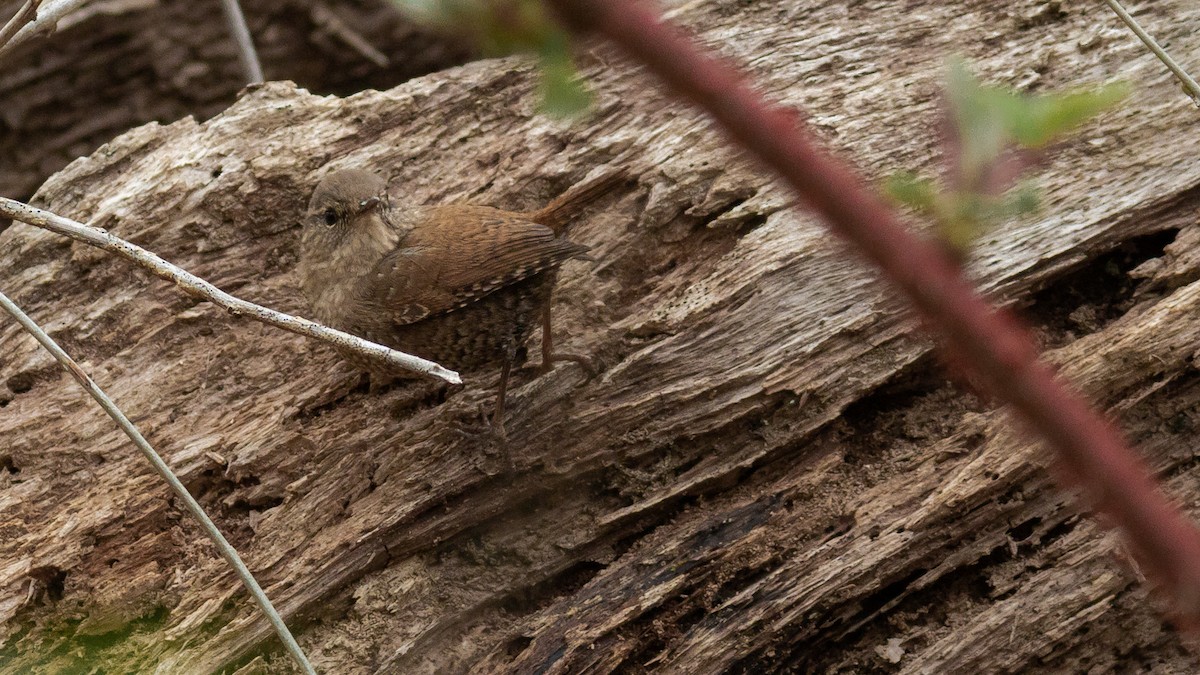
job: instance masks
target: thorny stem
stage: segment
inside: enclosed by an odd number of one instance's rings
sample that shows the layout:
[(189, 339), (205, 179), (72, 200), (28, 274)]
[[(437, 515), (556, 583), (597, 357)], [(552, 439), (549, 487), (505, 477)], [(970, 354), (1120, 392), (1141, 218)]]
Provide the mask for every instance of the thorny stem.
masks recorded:
[(1145, 466), (1130, 449), (1117, 429), (1055, 379), (1050, 369), (1042, 363), (1028, 331), (1015, 317), (991, 307), (968, 283), (958, 266), (937, 246), (914, 235), (847, 165), (817, 148), (798, 113), (768, 104), (737, 69), (702, 53), (692, 40), (637, 0), (546, 0), (572, 30), (602, 34), (666, 82), (677, 94), (709, 113), (727, 134), (780, 176), (840, 235), (851, 242), (905, 294), (929, 325), (940, 333), (959, 362), (972, 368), (984, 388), (1012, 406), (1034, 431), (1050, 443), (1069, 472), (1080, 480), (1098, 508), (1121, 528), (1141, 565), (1171, 593), (1181, 627), (1200, 628), (1200, 532), (1156, 490)]
[(197, 520), (253, 597), (272, 625), (292, 657), (305, 673), (316, 675), (315, 671), (261, 587), (235, 550), (161, 457), (117, 406), (61, 347), (1, 291), (0, 308), (8, 313), (47, 350), (105, 411), (129, 437), (184, 504), (189, 513)]

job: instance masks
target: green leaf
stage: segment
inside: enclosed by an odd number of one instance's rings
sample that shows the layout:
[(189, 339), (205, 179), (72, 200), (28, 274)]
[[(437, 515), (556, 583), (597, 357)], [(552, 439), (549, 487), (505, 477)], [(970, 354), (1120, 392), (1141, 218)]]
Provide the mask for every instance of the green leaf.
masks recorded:
[(898, 172), (889, 176), (886, 180), (884, 186), (885, 193), (895, 201), (926, 213), (932, 213), (934, 208), (938, 190), (936, 184), (933, 180), (921, 177), (914, 173), (908, 172)]
[(592, 102), (592, 95), (579, 75), (569, 54), (564, 51), (562, 54), (542, 54), (541, 59), (541, 75), (540, 90), (542, 99), (541, 110), (552, 117), (567, 118), (576, 116), (587, 110)]
[(1001, 87), (980, 85), (961, 59), (952, 59), (948, 65), (947, 95), (958, 132), (961, 166), (968, 177), (976, 176), (1013, 144), (1031, 148), (1041, 148), (1119, 102), (1129, 94), (1130, 88), (1125, 82), (1116, 82), (1094, 89), (1057, 94), (1025, 95)]
[(933, 221), (937, 237), (949, 248), (965, 256), (976, 238), (987, 229), (1004, 220), (1024, 216), (1039, 208), (1040, 194), (1036, 187), (1025, 181), (998, 198), (969, 192), (949, 192), (942, 189), (936, 181), (908, 172), (896, 172), (885, 180), (883, 188), (885, 194), (895, 201), (910, 207), (928, 216)]
[(955, 59), (950, 62), (947, 80), (946, 94), (953, 120), (957, 128), (958, 151), (961, 171), (971, 177), (978, 176), (988, 164), (995, 160), (1002, 152), (1009, 140), (1004, 119), (1014, 104), (1003, 91), (981, 86), (962, 61)]
[(1011, 130), (1017, 142), (1025, 147), (1038, 148), (1046, 145), (1124, 99), (1130, 92), (1130, 86), (1124, 82), (1114, 82), (1094, 90), (1045, 95), (1030, 98), (1020, 116), (1015, 120)]
[(1004, 200), (1005, 207), (1003, 216), (1019, 218), (1033, 213), (1041, 207), (1041, 190), (1031, 182), (1025, 181), (1016, 188), (1006, 193)]
[(945, 150), (949, 156), (948, 188), (940, 188), (932, 182), (909, 175), (895, 175), (888, 181), (887, 190), (894, 198), (930, 214), (935, 221), (938, 235), (947, 246), (964, 254), (979, 233), (999, 221), (1025, 215), (1036, 209), (1040, 201), (1038, 192), (1031, 184), (1023, 183), (1006, 190), (1019, 173), (1033, 166), (1040, 155), (1039, 150), (1129, 95), (1129, 86), (1119, 81), (1092, 90), (1027, 96), (1002, 87), (981, 85), (960, 59), (948, 63), (946, 97), (955, 133), (947, 141)]

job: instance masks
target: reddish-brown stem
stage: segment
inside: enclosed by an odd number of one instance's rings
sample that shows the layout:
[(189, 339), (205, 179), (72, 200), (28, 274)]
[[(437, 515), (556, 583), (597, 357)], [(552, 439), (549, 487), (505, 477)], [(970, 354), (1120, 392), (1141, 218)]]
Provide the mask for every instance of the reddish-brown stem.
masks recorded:
[(930, 326), (942, 334), (953, 354), (971, 367), (984, 388), (1008, 404), (1056, 450), (1065, 468), (1081, 482), (1091, 503), (1123, 530), (1135, 555), (1151, 577), (1163, 585), (1174, 600), (1178, 621), (1188, 628), (1200, 627), (1200, 532), (1155, 488), (1147, 470), (1114, 427), (1056, 379), (1041, 361), (1028, 331), (1013, 317), (990, 306), (969, 284), (954, 261), (938, 246), (913, 234), (847, 165), (815, 147), (802, 119), (795, 112), (767, 104), (736, 69), (702, 53), (692, 40), (638, 0), (547, 0), (565, 24), (577, 32), (600, 32), (665, 81), (675, 92), (709, 113), (736, 142), (777, 173), (840, 235), (851, 242), (902, 290)]

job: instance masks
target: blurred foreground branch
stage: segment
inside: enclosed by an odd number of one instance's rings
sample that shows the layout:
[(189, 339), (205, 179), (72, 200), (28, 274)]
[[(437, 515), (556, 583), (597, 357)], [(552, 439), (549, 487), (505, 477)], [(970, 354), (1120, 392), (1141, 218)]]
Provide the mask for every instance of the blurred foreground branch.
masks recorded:
[(854, 171), (841, 161), (818, 149), (799, 114), (770, 104), (748, 84), (744, 73), (701, 51), (690, 38), (637, 0), (546, 0), (573, 30), (601, 33), (667, 83), (680, 96), (710, 114), (734, 141), (779, 175), (835, 232), (851, 242), (905, 294), (927, 324), (943, 337), (952, 362), (967, 368), (985, 390), (1007, 403), (1055, 450), (1063, 466), (1083, 487), (1093, 506), (1119, 527), (1148, 576), (1163, 586), (1174, 602), (1177, 620), (1184, 629), (1200, 630), (1200, 533), (1155, 487), (1147, 469), (1116, 428), (1055, 378), (1049, 367), (1038, 361), (1038, 352), (1028, 330), (1012, 315), (996, 310), (977, 293), (944, 248), (914, 235)]

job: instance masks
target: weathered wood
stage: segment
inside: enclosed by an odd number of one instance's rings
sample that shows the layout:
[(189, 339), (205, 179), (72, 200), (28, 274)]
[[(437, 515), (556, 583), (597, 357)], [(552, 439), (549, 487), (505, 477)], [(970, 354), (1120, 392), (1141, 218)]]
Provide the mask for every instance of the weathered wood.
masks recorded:
[[(160, 0), (96, 0), (61, 20), (55, 34), (28, 41), (0, 59), (0, 195), (24, 200), (52, 173), (130, 128), (150, 121), (171, 121), (190, 115), (205, 120), (229, 106), (246, 81), (219, 2), (167, 2)], [(292, 79), (312, 91), (348, 93), (366, 87), (387, 88), (415, 76), (467, 60), (469, 52), (460, 41), (435, 36), (405, 20), (387, 0), (255, 0), (244, 8), (267, 79)], [(16, 11), (22, 0), (0, 1), (0, 16), (6, 19)]]
[[(266, 84), (209, 121), (138, 127), (54, 176), (38, 194), (48, 208), (110, 229), (254, 301), (302, 311), (294, 273), (298, 217), (322, 165), (370, 165), (386, 171), (398, 196), (419, 203), (470, 199), (517, 210), (536, 207), (601, 164), (629, 164), (636, 179), (570, 231), (600, 262), (565, 267), (556, 307), (561, 347), (596, 355), (607, 367), (590, 383), (571, 365), (516, 381), (508, 425), (515, 474), (496, 447), (455, 433), (456, 421), (488, 397), (495, 373), (469, 373), (467, 389), (442, 395), (424, 383), (369, 394), (329, 349), (223, 315), (107, 257), (19, 225), (0, 235), (0, 284), (91, 370), (212, 510), (320, 667), (331, 672), (892, 670), (910, 672), (1196, 668), (1105, 536), (1051, 480), (1046, 459), (997, 410), (951, 388), (897, 300), (762, 175), (725, 149), (700, 116), (676, 106), (601, 46), (583, 58), (599, 98), (593, 114), (570, 125), (536, 116), (535, 75), (522, 59), (487, 60), (348, 99), (312, 96), (285, 83)], [(966, 52), (985, 78), (1036, 88), (1073, 86), (1121, 75), (1140, 93), (1067, 144), (1045, 172), (1046, 211), (985, 236), (971, 267), (991, 293), (1032, 313), (1063, 372), (1120, 418), (1183, 502), (1200, 493), (1194, 461), (1200, 304), (1195, 232), (1162, 249), (1196, 211), (1195, 112), (1158, 65), (1096, 5), (756, 3), (682, 3), (677, 16), (711, 46), (749, 62), (775, 96), (803, 108), (832, 145), (877, 178), (897, 168), (932, 168), (941, 58)], [(0, 324), (0, 439), (0, 616), (8, 668), (55, 671), (86, 660), (112, 671), (206, 672), (237, 667), (286, 669), (266, 627), (228, 573), (107, 421), (13, 326)], [(1156, 4), (1142, 16), (1164, 42), (1200, 27), (1200, 10), (1178, 0)]]

